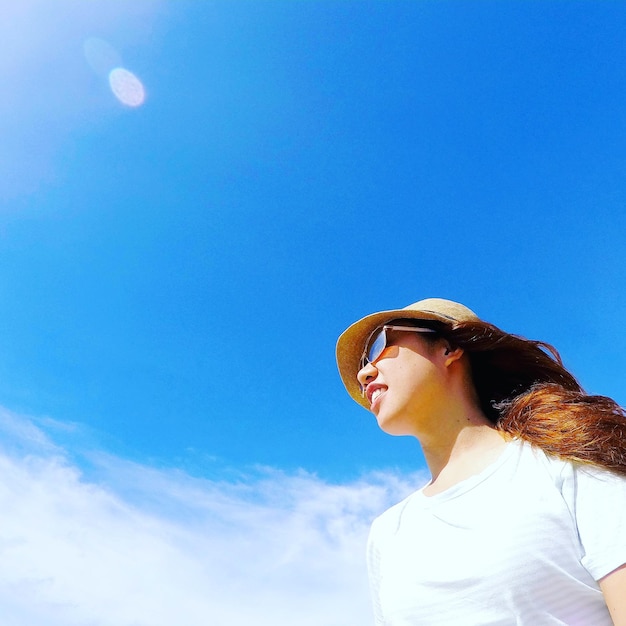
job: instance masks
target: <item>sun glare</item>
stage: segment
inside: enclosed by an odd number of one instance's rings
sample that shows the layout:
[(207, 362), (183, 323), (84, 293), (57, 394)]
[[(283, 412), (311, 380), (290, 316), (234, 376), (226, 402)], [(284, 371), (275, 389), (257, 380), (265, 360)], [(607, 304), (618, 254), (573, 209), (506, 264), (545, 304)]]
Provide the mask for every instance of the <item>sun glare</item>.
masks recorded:
[(117, 67), (112, 70), (109, 74), (109, 83), (113, 93), (121, 103), (131, 107), (137, 107), (142, 105), (145, 100), (145, 90), (143, 85), (137, 76), (125, 68)]

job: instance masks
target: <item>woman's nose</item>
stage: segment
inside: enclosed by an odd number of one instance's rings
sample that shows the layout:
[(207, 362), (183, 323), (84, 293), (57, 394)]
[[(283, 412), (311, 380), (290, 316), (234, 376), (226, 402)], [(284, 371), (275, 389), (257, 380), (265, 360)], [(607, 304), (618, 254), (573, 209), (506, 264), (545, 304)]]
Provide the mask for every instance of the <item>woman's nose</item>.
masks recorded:
[(362, 390), (364, 390), (367, 384), (372, 380), (376, 378), (378, 371), (374, 364), (368, 362), (368, 363), (361, 368), (357, 374), (357, 379), (360, 385)]

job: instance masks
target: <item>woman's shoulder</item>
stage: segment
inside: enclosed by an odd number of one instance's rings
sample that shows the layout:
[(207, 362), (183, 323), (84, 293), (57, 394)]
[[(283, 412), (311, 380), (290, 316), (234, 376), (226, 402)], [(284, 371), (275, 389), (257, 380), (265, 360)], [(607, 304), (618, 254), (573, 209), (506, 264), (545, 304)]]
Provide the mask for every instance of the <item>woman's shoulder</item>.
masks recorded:
[(405, 510), (412, 500), (420, 497), (421, 489), (419, 489), (406, 496), (404, 499), (388, 508), (374, 519), (371, 526), (370, 536), (380, 536), (395, 533), (400, 523), (402, 517)]
[(567, 486), (584, 484), (595, 485), (603, 484), (619, 489), (626, 489), (626, 476), (622, 475), (592, 464), (569, 459), (565, 459), (530, 443), (520, 440), (518, 444), (521, 458), (525, 464), (534, 466), (540, 472), (549, 477), (556, 486), (562, 489)]

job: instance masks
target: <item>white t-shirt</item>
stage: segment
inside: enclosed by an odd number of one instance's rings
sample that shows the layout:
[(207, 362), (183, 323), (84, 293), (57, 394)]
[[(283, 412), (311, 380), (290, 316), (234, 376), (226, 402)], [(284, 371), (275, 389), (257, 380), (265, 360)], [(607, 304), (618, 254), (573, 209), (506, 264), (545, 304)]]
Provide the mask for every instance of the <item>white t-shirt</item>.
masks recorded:
[(377, 626), (543, 626), (560, 624), (570, 626), (611, 626), (611, 620), (597, 581), (626, 562), (626, 479), (610, 473), (558, 460), (522, 441), (510, 442), (499, 459), (484, 471), (430, 498), (420, 490), (385, 512), (373, 522), (368, 543), (368, 566)]

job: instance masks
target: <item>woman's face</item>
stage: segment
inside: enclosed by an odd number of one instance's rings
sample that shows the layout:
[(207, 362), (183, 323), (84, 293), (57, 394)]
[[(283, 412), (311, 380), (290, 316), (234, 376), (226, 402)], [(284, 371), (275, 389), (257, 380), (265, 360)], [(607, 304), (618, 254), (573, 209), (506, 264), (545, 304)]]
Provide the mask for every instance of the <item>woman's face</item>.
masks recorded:
[(443, 340), (429, 341), (417, 332), (388, 331), (388, 345), (375, 362), (366, 364), (357, 374), (358, 381), (365, 390), (366, 397), (381, 429), (390, 434), (399, 435), (420, 435), (446, 402), (447, 371), (446, 362), (446, 345)]

